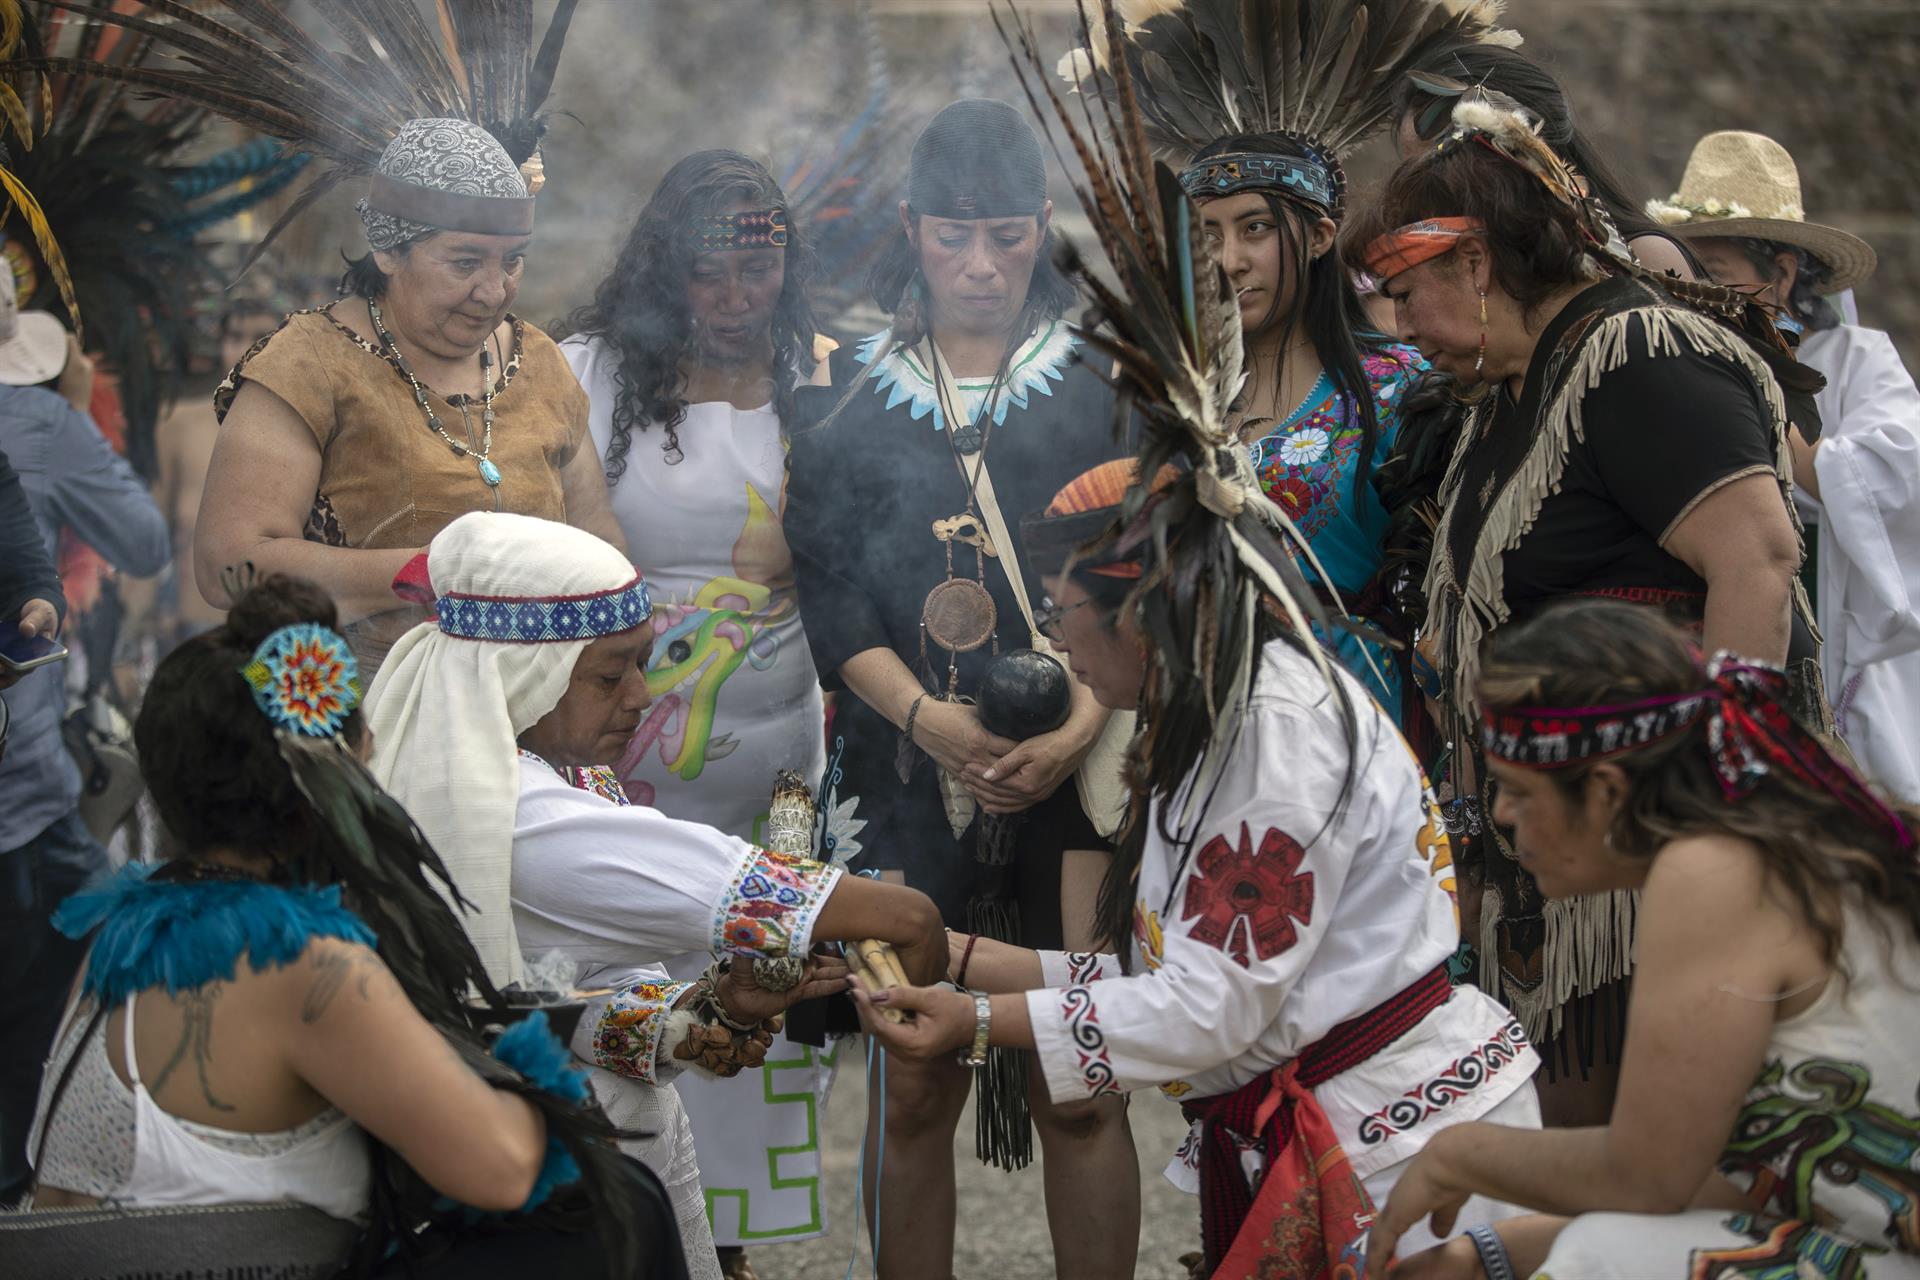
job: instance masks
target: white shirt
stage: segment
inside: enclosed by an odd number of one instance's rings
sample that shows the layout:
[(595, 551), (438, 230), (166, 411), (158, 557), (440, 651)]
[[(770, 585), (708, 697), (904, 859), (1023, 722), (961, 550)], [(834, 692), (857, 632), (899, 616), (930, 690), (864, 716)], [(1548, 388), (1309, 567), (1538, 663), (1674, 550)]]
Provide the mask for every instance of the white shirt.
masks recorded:
[(1824, 634), (1823, 675), (1845, 739), (1868, 774), (1903, 801), (1920, 801), (1920, 458), (1920, 394), (1886, 333), (1849, 325), (1807, 334), (1799, 351), (1800, 360), (1827, 376), (1827, 387), (1816, 397), (1824, 431), (1813, 461), (1823, 496), (1817, 504), (1803, 494), (1799, 500), (1817, 513), (1824, 533), (1820, 543), (1818, 620)]
[[(1265, 649), (1243, 732), (1190, 845), (1166, 840), (1155, 805), (1138, 883), (1131, 977), (1120, 976), (1114, 958), (1042, 954), (1047, 989), (1028, 992), (1029, 1016), (1051, 1097), (1060, 1101), (1159, 1084), (1174, 1098), (1222, 1095), (1294, 1059), (1338, 1024), (1367, 1012), (1446, 962), (1460, 942), (1452, 860), (1437, 805), (1412, 755), (1386, 717), (1353, 678), (1335, 667), (1358, 721), (1352, 776), (1349, 781), (1339, 709), (1310, 658), (1277, 641)], [(1314, 1089), (1360, 1178), (1412, 1156), (1441, 1127), (1479, 1117), (1528, 1083), (1538, 1061), (1513, 1016), (1479, 989), (1463, 987), (1385, 1051)]]

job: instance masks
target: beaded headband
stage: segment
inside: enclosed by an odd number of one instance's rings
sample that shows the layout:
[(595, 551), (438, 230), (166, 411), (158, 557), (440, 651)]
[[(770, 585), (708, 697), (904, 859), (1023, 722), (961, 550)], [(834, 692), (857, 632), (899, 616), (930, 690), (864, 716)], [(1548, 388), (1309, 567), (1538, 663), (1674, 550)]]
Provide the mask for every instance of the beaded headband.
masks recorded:
[(1269, 153), (1234, 152), (1209, 157), (1181, 171), (1180, 182), (1187, 195), (1196, 199), (1218, 198), (1249, 190), (1276, 190), (1299, 198), (1326, 210), (1332, 210), (1338, 202), (1338, 184), (1334, 174), (1327, 166), (1301, 156)]
[(1643, 747), (1689, 727), (1718, 706), (1718, 691), (1703, 691), (1627, 704), (1589, 708), (1514, 708), (1484, 716), (1482, 742), (1488, 757), (1520, 767), (1550, 769), (1596, 761)]
[(240, 672), (253, 691), (256, 703), (276, 728), (311, 737), (335, 736), (363, 696), (355, 659), (345, 640), (331, 629), (309, 621), (280, 628), (266, 637)]
[(443, 634), (458, 638), (509, 643), (540, 643), (573, 641), (619, 634), (633, 629), (651, 617), (652, 608), (648, 586), (638, 574), (628, 585), (602, 592), (558, 597), (510, 597), (447, 593), (434, 599), (438, 625)]
[(693, 218), (687, 234), (694, 253), (700, 253), (786, 246), (788, 242), (787, 210), (779, 205), (769, 209), (711, 214)]

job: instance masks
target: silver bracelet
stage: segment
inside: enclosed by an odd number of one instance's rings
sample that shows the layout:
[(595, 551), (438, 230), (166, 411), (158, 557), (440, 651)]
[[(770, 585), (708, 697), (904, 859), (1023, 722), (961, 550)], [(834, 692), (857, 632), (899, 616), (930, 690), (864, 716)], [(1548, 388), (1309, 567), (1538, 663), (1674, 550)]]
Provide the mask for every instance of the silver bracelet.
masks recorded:
[(1468, 1228), (1466, 1233), (1478, 1253), (1481, 1265), (1489, 1280), (1518, 1280), (1504, 1243), (1492, 1226), (1482, 1224)]
[(977, 1069), (987, 1064), (991, 1019), (991, 1000), (985, 992), (973, 992), (976, 1022), (972, 1042), (969, 1050), (960, 1057), (962, 1065)]

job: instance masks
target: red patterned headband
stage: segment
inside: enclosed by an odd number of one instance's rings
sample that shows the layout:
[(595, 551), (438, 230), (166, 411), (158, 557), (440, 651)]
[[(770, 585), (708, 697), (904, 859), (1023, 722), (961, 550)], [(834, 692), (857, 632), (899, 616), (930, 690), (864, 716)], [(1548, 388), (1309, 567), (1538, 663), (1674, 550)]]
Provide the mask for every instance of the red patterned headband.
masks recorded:
[(688, 232), (691, 246), (696, 254), (723, 251), (786, 246), (788, 242), (787, 210), (776, 205), (771, 209), (712, 214), (694, 218)]
[(1435, 217), (1410, 223), (1371, 241), (1363, 251), (1367, 272), (1378, 280), (1385, 281), (1424, 262), (1452, 251), (1463, 237), (1483, 230), (1484, 224), (1478, 219), (1467, 217)]
[(1778, 772), (1836, 799), (1907, 852), (1916, 848), (1916, 835), (1865, 781), (1792, 717), (1784, 705), (1788, 687), (1785, 674), (1776, 668), (1755, 666), (1723, 651), (1708, 667), (1710, 686), (1699, 691), (1610, 706), (1582, 708), (1513, 708), (1485, 713), (1481, 740), (1488, 758), (1522, 768), (1549, 770), (1607, 759), (1673, 736), (1705, 720), (1709, 752), (1724, 795), (1730, 802), (1750, 794), (1766, 774)]

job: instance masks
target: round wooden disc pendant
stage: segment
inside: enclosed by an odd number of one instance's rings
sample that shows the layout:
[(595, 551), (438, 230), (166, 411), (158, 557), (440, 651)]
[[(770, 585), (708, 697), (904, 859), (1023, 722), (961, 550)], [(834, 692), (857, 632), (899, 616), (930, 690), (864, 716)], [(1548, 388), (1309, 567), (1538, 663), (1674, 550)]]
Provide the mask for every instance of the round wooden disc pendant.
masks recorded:
[(994, 601), (987, 589), (976, 581), (954, 578), (941, 583), (929, 592), (923, 606), (922, 622), (928, 636), (939, 646), (952, 652), (969, 652), (986, 644), (993, 632), (997, 617)]

